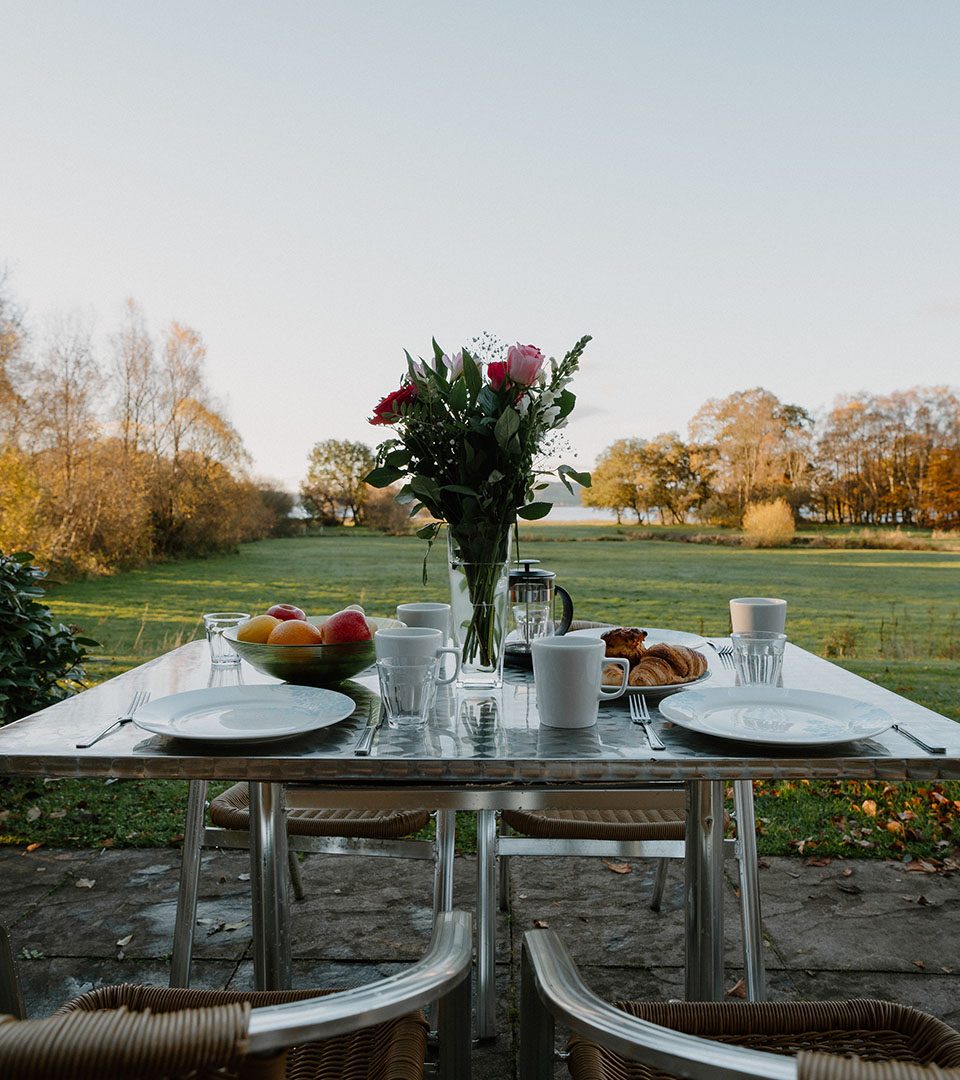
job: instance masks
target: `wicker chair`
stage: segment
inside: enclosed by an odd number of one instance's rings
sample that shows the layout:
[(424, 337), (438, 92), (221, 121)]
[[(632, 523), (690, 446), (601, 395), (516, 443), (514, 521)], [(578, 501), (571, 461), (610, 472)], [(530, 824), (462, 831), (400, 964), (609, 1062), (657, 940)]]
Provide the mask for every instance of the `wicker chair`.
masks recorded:
[[(455, 834), (455, 812), (437, 811), (435, 840), (409, 839), (428, 824), (432, 815), (426, 810), (386, 810), (380, 811), (324, 809), (297, 805), (297, 787), (288, 787), (285, 796), (290, 875), (295, 896), (301, 900), (303, 892), (296, 853), (360, 854), (433, 860), (435, 865), (433, 906), (435, 914), (452, 909), (453, 866)], [(207, 781), (191, 781), (186, 819), (170, 978), (171, 987), (189, 987), (202, 846), (249, 849), (250, 797), (248, 784), (238, 782), (209, 803), (211, 826), (205, 826)]]
[[(525, 856), (593, 856), (609, 858), (653, 858), (659, 860), (649, 907), (658, 912), (667, 876), (668, 859), (683, 859), (686, 828), (686, 788), (665, 783), (651, 786), (647, 805), (626, 809), (558, 809), (500, 812), (500, 822), (518, 836), (497, 829), (495, 811), (479, 811), (477, 823), (478, 865), (478, 939), (477, 1023), (479, 1038), (496, 1036), (494, 964), (495, 940), (494, 896), (499, 892), (500, 910), (508, 909), (508, 859)], [(746, 993), (749, 1000), (762, 1000), (766, 995), (760, 922), (760, 896), (755, 839), (752, 783), (736, 782), (734, 786), (737, 839), (725, 842), (726, 853), (738, 858)], [(600, 628), (610, 624), (575, 620), (570, 629)]]
[(428, 1044), (427, 1024), (419, 1008), (439, 999), (439, 1075), (447, 1080), (470, 1077), (470, 998), (471, 930), (469, 915), (448, 912), (438, 919), (428, 955), (406, 971), (360, 988), (339, 992), (293, 991), (249, 993), (134, 986), (108, 986), (76, 998), (47, 1019), (25, 1020), (0, 1015), (0, 1076), (18, 1080), (100, 1080), (109, 1078), (220, 1080), (414, 1080), (423, 1076)]
[(672, 1076), (700, 1080), (921, 1080), (960, 1080), (960, 1035), (944, 1023), (917, 1010), (889, 1002), (861, 1000), (808, 1003), (697, 1003), (605, 1002), (586, 988), (569, 954), (552, 930), (535, 930), (525, 935), (521, 972), (520, 1075), (526, 1080), (554, 1080), (554, 1019), (559, 1019), (574, 1032), (568, 1044), (568, 1067), (574, 1080), (669, 1080)]

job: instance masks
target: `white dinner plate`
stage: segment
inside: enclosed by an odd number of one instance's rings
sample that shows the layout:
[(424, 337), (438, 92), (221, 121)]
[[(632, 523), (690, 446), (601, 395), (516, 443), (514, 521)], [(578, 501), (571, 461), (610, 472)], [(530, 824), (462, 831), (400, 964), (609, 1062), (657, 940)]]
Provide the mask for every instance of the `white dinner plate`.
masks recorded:
[(809, 747), (831, 745), (872, 737), (890, 727), (894, 720), (886, 711), (863, 701), (820, 692), (764, 686), (706, 688), (683, 692), (662, 703), (660, 709), (663, 716), (683, 727), (698, 733), (746, 742)]
[(184, 739), (212, 742), (262, 742), (289, 738), (334, 724), (355, 712), (356, 703), (346, 695), (326, 689), (285, 684), (260, 686), (213, 687), (180, 693), (152, 700), (137, 712), (134, 721), (137, 726), (151, 733)]
[[(707, 646), (706, 640), (700, 636), (690, 633), (662, 628), (640, 627), (648, 632), (644, 643), (645, 647), (661, 644), (686, 647), (701, 650)], [(675, 694), (688, 688), (700, 685), (711, 677), (711, 673), (708, 669), (701, 677), (688, 682), (647, 687), (628, 686), (624, 696), (642, 695), (653, 701), (658, 701), (664, 697)], [(605, 626), (569, 631), (567, 636), (588, 636), (598, 638), (615, 627)]]

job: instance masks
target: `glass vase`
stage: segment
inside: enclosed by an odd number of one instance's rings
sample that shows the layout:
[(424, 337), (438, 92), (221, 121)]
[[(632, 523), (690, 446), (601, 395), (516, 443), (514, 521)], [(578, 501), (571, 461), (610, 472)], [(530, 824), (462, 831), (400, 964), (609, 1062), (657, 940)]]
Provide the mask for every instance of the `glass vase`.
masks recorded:
[(462, 664), (456, 687), (466, 689), (495, 689), (502, 686), (508, 607), (508, 535), (485, 551), (478, 551), (475, 545), (462, 545), (448, 529), (448, 552), (453, 632), (456, 645), (462, 649)]

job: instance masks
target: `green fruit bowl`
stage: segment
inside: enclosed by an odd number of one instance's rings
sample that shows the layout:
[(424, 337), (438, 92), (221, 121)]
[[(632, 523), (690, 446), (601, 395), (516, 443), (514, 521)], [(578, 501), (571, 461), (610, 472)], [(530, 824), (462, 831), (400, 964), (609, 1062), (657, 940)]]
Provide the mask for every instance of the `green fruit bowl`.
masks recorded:
[[(373, 664), (376, 658), (373, 640), (335, 644), (274, 645), (237, 640), (235, 627), (222, 634), (240, 656), (258, 671), (293, 684), (320, 687), (332, 687), (354, 676)], [(367, 617), (376, 629), (403, 627), (404, 624), (395, 619)], [(307, 621), (320, 627), (330, 616), (308, 617)]]

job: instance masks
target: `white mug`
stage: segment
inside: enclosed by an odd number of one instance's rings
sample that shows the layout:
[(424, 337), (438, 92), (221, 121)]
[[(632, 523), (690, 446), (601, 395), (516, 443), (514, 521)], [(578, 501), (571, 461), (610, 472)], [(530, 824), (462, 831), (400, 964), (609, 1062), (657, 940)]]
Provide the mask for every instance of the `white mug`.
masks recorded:
[(450, 604), (435, 602), (412, 602), (398, 605), (396, 609), (396, 618), (409, 627), (426, 627), (440, 630), (444, 637), (444, 643), (452, 639), (451, 608)]
[(437, 677), (437, 685), (446, 685), (455, 681), (460, 669), (460, 650), (453, 647), (444, 647), (444, 636), (439, 629), (427, 627), (403, 627), (378, 629), (374, 636), (375, 651), (378, 660), (390, 657), (439, 657), (447, 653), (454, 658), (454, 671), (450, 677)]
[[(596, 723), (599, 701), (621, 697), (627, 688), (630, 666), (625, 658), (605, 658), (605, 643), (597, 638), (565, 636), (534, 639), (531, 645), (537, 704), (541, 724), (552, 727), (573, 728), (589, 727)], [(613, 687), (601, 685), (602, 668), (609, 664), (620, 667), (623, 673), (621, 685)]]
[(783, 599), (755, 597), (744, 597), (729, 600), (729, 604), (732, 633), (745, 633), (760, 631), (784, 634), (787, 602)]

